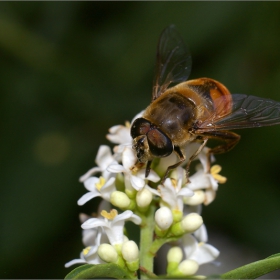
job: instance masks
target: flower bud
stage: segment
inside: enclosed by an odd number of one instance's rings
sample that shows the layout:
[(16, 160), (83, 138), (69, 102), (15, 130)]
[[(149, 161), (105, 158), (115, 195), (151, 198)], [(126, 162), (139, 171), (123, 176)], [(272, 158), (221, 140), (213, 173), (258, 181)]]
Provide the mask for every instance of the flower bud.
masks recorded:
[(176, 236), (178, 236), (187, 233), (191, 233), (197, 230), (203, 223), (202, 217), (196, 213), (192, 213), (187, 215), (183, 218), (183, 220), (177, 223), (173, 224), (171, 228), (171, 232)]
[(151, 202), (153, 197), (152, 193), (147, 188), (143, 188), (142, 190), (138, 192), (136, 196), (136, 200), (138, 207), (143, 208), (145, 208), (150, 205)]
[(174, 246), (176, 247), (172, 247), (168, 252), (167, 257), (167, 263), (168, 261), (167, 268), (167, 274), (169, 274), (173, 271), (178, 268), (178, 266), (181, 261), (183, 257), (183, 253), (181, 248), (177, 246)]
[(137, 245), (134, 241), (130, 240), (123, 243), (122, 248), (122, 252), (123, 258), (127, 261), (134, 261), (138, 259), (139, 255), (139, 250)]
[(188, 259), (190, 260), (185, 260), (179, 264), (178, 269), (183, 275), (188, 276), (194, 275), (197, 271), (199, 267), (198, 263), (193, 260), (192, 260)]
[(100, 258), (104, 261), (109, 263), (113, 263), (117, 262), (118, 258), (118, 255), (116, 250), (112, 245), (108, 244), (101, 244), (98, 248), (98, 254)]
[(139, 266), (139, 251), (138, 247), (134, 241), (130, 240), (131, 241), (124, 242), (122, 246), (122, 255), (124, 259), (126, 262), (126, 264), (130, 271), (134, 271), (138, 270)]
[(167, 230), (171, 225), (173, 222), (173, 216), (171, 211), (167, 206), (166, 208), (165, 206), (158, 209), (155, 214), (155, 221), (158, 227), (163, 230)]
[(122, 192), (118, 191), (113, 191), (110, 197), (110, 201), (113, 205), (122, 209), (127, 209), (129, 206), (131, 201), (130, 200), (126, 194)]
[(184, 199), (184, 203), (189, 205), (193, 206), (201, 204), (205, 201), (205, 195), (204, 191), (200, 190), (196, 190), (198, 191), (194, 191), (194, 195), (191, 197), (185, 197)]
[(191, 214), (186, 215), (181, 222), (182, 227), (185, 232), (187, 233), (191, 233), (195, 231), (203, 224), (203, 220), (201, 216), (199, 214), (195, 213), (191, 213)]
[(173, 247), (168, 251), (167, 256), (167, 261), (170, 262), (175, 262), (180, 263), (183, 257), (183, 253), (182, 249), (178, 246), (175, 246)]

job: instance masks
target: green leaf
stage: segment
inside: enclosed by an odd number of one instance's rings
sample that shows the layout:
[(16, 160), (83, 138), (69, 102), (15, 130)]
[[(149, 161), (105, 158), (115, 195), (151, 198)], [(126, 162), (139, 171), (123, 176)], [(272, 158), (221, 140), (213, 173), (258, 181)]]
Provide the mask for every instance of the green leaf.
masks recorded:
[(132, 278), (130, 274), (129, 274), (123, 269), (117, 265), (112, 263), (108, 264), (104, 264), (92, 265), (88, 264), (80, 266), (71, 271), (70, 273), (66, 275), (65, 279), (84, 279), (103, 278), (116, 278), (121, 279), (128, 278)]
[(275, 254), (265, 259), (255, 262), (249, 264), (230, 271), (221, 275), (222, 280), (223, 279), (254, 279), (261, 276), (278, 269), (280, 268), (280, 254)]

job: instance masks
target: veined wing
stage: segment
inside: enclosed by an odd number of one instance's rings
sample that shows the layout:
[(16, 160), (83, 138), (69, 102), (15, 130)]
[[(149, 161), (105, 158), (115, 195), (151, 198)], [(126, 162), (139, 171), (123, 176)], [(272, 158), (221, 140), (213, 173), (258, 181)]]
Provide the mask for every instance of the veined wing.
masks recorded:
[(176, 29), (174, 25), (169, 25), (162, 33), (158, 42), (156, 60), (156, 70), (153, 88), (152, 100), (154, 101), (156, 99), (167, 89), (169, 85), (186, 81), (191, 71), (191, 58), (189, 50), (180, 35)]
[(280, 124), (280, 102), (272, 100), (254, 96), (241, 94), (232, 94), (232, 109), (230, 113), (221, 117), (217, 112), (221, 112), (224, 105), (221, 97), (221, 102), (216, 102), (216, 107), (211, 115), (205, 120), (197, 125), (197, 132), (203, 132), (219, 130), (229, 130), (246, 128), (268, 126)]

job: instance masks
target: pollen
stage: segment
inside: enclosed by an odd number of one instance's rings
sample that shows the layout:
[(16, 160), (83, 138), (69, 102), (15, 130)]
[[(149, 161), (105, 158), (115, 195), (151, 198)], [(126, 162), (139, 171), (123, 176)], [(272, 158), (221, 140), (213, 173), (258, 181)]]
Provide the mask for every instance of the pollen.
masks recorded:
[(101, 212), (101, 216), (102, 216), (107, 219), (109, 220), (113, 220), (118, 214), (118, 211), (116, 209), (112, 209), (109, 214), (106, 210), (102, 210)]
[(177, 180), (173, 178), (171, 178), (171, 182), (173, 187), (176, 188), (177, 184)]
[(106, 181), (104, 177), (101, 176), (99, 179), (99, 180), (95, 185), (97, 190), (100, 191), (100, 189), (104, 186), (105, 182)]
[(214, 179), (220, 183), (221, 184), (225, 183), (227, 180), (227, 178), (219, 174), (219, 173), (221, 170), (222, 169), (220, 165), (213, 165), (210, 170), (210, 172)]
[(142, 169), (145, 164), (143, 163), (137, 162), (135, 165), (130, 168), (130, 169), (133, 174), (135, 174), (141, 169)]
[(130, 128), (131, 127), (131, 123), (129, 121), (125, 121), (125, 127)]
[(83, 248), (83, 255), (85, 255), (86, 256), (89, 252), (91, 248), (90, 245), (88, 248), (87, 246), (84, 250)]

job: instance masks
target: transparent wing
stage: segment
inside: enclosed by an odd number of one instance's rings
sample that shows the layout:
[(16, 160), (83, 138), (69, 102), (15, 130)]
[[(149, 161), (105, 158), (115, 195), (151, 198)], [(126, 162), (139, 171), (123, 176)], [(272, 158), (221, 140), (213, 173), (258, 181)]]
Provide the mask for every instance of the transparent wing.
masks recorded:
[(247, 128), (255, 127), (268, 126), (273, 125), (280, 124), (280, 102), (268, 99), (253, 96), (249, 95), (239, 94), (232, 94), (232, 111), (228, 114), (223, 116), (219, 116), (217, 112), (221, 112), (224, 105), (223, 101), (217, 102), (217, 106), (212, 114), (208, 118), (198, 125), (198, 132), (204, 132), (216, 130), (227, 130)]
[(159, 40), (157, 48), (156, 63), (156, 71), (153, 88), (153, 92), (152, 99), (154, 100), (158, 98), (168, 87), (172, 83), (179, 83), (185, 81), (188, 77), (191, 71), (191, 58), (189, 50), (183, 41), (180, 35), (176, 29), (174, 25), (169, 25), (162, 33)]

